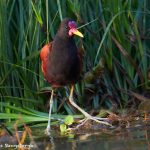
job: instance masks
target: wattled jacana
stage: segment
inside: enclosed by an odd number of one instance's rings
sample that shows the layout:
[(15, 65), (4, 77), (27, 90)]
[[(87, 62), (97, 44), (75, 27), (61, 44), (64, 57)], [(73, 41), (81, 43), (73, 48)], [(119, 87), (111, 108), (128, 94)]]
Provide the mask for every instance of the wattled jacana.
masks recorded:
[[(75, 42), (73, 38), (73, 35), (77, 35), (81, 37), (83, 37), (82, 33), (77, 30), (77, 27), (76, 22), (71, 19), (67, 18), (62, 21), (55, 37), (53, 41), (43, 47), (41, 51), (40, 56), (42, 63), (41, 67), (45, 78), (52, 86), (54, 88), (60, 87), (68, 85), (72, 85), (71, 88), (69, 99), (70, 103), (81, 112), (84, 114), (87, 119), (91, 119), (104, 124), (108, 124), (107, 122), (101, 121), (99, 121), (104, 119), (100, 118), (93, 117), (86, 112), (77, 105), (73, 100), (73, 96), (74, 84), (78, 81), (82, 67), (82, 62), (81, 55), (76, 46)], [(46, 132), (49, 133), (50, 129), (51, 107), (52, 109), (54, 89), (52, 90), (50, 99), (49, 118)]]

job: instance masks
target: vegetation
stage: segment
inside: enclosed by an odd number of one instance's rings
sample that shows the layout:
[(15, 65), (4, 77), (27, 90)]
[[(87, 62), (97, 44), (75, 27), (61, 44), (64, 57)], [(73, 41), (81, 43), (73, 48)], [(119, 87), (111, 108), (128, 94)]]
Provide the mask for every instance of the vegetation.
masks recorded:
[[(116, 0), (112, 1), (108, 0), (65, 0), (61, 1), (49, 0), (0, 0), (0, 87), (0, 121), (6, 121), (6, 125), (10, 127), (14, 124), (15, 120), (21, 119), (20, 124), (25, 123), (29, 123), (35, 126), (34, 122), (41, 123), (36, 125), (46, 125), (48, 117), (48, 104), (50, 85), (45, 81), (41, 72), (39, 54), (40, 50), (45, 43), (52, 40), (57, 30), (59, 24), (62, 18), (69, 17), (73, 18), (78, 21), (79, 28), (84, 35), (84, 39), (76, 38), (76, 42), (83, 52), (84, 58), (84, 70), (81, 81), (76, 85), (75, 94), (75, 101), (86, 110), (106, 108), (110, 110), (131, 107), (135, 107), (140, 101), (141, 97), (146, 97), (150, 88), (150, 15), (150, 1), (146, 0)], [(55, 121), (63, 119), (67, 115), (78, 114), (68, 103), (67, 99), (69, 92), (69, 86), (55, 91), (55, 99), (52, 116)], [(83, 117), (79, 115), (74, 117)]]

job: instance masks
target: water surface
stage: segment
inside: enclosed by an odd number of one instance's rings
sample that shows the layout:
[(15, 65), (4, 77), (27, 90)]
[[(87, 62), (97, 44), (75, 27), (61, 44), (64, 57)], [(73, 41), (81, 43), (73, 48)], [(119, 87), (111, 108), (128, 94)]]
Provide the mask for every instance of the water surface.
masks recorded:
[(123, 129), (117, 129), (110, 131), (94, 131), (86, 133), (82, 133), (63, 135), (55, 134), (55, 130), (54, 132), (50, 138), (46, 137), (44, 137), (36, 139), (36, 148), (46, 150), (50, 149), (51, 150), (150, 150), (150, 126), (146, 126), (142, 125), (143, 126), (138, 126), (133, 128)]

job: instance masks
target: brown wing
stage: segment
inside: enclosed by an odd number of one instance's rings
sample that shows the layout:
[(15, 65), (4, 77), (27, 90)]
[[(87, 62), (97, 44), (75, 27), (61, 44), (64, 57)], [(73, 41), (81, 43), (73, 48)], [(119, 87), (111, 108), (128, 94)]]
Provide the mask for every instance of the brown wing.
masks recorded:
[(51, 42), (47, 44), (41, 49), (40, 55), (41, 61), (45, 61), (44, 60), (49, 54), (51, 50), (52, 44), (52, 42)]
[(41, 49), (40, 56), (40, 58), (42, 62), (41, 67), (43, 73), (45, 78), (47, 79), (45, 80), (48, 80), (46, 76), (46, 72), (47, 66), (49, 62), (49, 58), (51, 51), (52, 46), (52, 42), (51, 42), (47, 44)]

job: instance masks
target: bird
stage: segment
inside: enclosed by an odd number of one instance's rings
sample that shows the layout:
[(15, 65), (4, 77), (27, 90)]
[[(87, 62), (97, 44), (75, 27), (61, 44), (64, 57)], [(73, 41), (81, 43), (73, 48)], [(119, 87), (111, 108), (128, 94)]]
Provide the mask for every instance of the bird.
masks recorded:
[(70, 92), (69, 99), (70, 104), (80, 111), (85, 117), (87, 121), (87, 119), (91, 119), (104, 124), (108, 125), (108, 122), (102, 121), (100, 121), (104, 119), (100, 118), (94, 117), (87, 113), (74, 102), (73, 97), (74, 85), (78, 82), (83, 66), (81, 53), (78, 49), (74, 40), (74, 35), (76, 35), (82, 38), (84, 37), (82, 33), (77, 29), (77, 22), (70, 18), (66, 18), (61, 21), (61, 22), (57, 32), (53, 40), (47, 44), (42, 48), (40, 53), (41, 63), (41, 69), (44, 76), (44, 77), (47, 81), (52, 87), (52, 89), (50, 99), (50, 103), (48, 124), (46, 129), (46, 133), (49, 134), (51, 129), (50, 124), (51, 117), (51, 113), (53, 102), (54, 89), (57, 88), (67, 86), (71, 86)]

